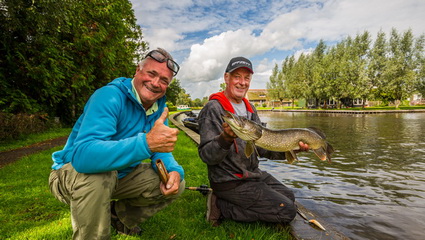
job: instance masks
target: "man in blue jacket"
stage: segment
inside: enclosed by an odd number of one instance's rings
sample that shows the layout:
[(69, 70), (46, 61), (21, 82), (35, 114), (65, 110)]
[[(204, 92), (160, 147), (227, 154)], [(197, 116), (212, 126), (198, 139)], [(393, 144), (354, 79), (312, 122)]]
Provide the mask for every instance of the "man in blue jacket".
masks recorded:
[[(86, 104), (83, 112), (75, 124), (63, 150), (53, 153), (52, 157), (54, 162), (49, 180), (50, 190), (57, 199), (70, 206), (74, 239), (110, 239), (110, 224), (121, 234), (138, 235), (142, 232), (138, 225), (165, 207), (182, 194), (184, 187), (184, 170), (175, 160), (172, 154), (177, 139), (178, 129), (168, 128), (165, 92), (180, 67), (164, 49), (152, 50), (138, 65), (134, 78), (118, 78), (94, 92)], [(169, 181), (164, 185), (159, 179), (154, 161), (161, 158), (169, 173)], [(149, 158), (151, 162), (141, 162)]]

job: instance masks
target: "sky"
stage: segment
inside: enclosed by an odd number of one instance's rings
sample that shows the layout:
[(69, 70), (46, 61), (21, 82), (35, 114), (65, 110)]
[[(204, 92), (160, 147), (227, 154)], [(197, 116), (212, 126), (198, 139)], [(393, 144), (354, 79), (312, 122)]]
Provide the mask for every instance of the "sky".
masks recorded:
[(193, 99), (206, 97), (220, 89), (225, 69), (232, 57), (243, 56), (253, 61), (254, 73), (250, 89), (265, 89), (275, 63), (280, 65), (287, 56), (298, 55), (311, 52), (322, 39), (329, 47), (349, 36), (353, 37), (368, 31), (373, 39), (380, 30), (386, 33), (388, 39), (392, 28), (398, 29), (399, 34), (411, 29), (416, 38), (425, 32), (425, 0), (261, 0), (142, 0), (131, 0), (137, 21), (142, 29), (144, 40), (148, 42), (151, 50), (160, 47), (170, 52), (181, 68), (176, 76), (180, 84)]

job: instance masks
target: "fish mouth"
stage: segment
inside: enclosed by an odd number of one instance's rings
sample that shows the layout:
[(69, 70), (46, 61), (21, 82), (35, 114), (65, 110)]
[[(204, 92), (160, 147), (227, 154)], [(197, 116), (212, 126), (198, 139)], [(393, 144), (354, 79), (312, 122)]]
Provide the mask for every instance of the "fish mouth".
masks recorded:
[(246, 141), (254, 141), (260, 138), (262, 133), (260, 128), (254, 123), (253, 123), (252, 127), (249, 123), (251, 121), (241, 116), (238, 116), (226, 110), (226, 114), (222, 116), (223, 120), (227, 123), (228, 123), (230, 127), (237, 136), (242, 139)]
[(222, 116), (225, 122), (229, 124), (231, 127), (236, 128), (243, 128), (243, 122), (240, 118), (240, 117), (226, 110), (225, 115)]

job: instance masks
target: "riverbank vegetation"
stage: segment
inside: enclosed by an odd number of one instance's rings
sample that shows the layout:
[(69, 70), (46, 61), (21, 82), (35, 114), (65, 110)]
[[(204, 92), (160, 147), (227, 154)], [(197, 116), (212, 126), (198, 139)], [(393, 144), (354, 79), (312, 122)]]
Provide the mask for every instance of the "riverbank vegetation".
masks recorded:
[(328, 111), (339, 110), (337, 111), (344, 110), (349, 111), (378, 110), (384, 111), (403, 110), (410, 110), (421, 109), (425, 109), (425, 105), (421, 105), (411, 106), (403, 105), (398, 107), (394, 106), (384, 106), (364, 107), (366, 108), (360, 107), (354, 107), (338, 109), (333, 109), (325, 108), (327, 109), (321, 108), (311, 109), (307, 109), (300, 107), (256, 107), (257, 110), (301, 110), (305, 111), (312, 110), (310, 111), (319, 110), (324, 110)]
[[(51, 158), (53, 152), (61, 149), (62, 147), (55, 148), (31, 155), (25, 157), (0, 169), (0, 196), (0, 235), (2, 239), (50, 239), (54, 240), (71, 239), (72, 230), (69, 211), (68, 207), (57, 200), (50, 194), (48, 187), (48, 179), (52, 163)], [(232, 221), (225, 221), (218, 227), (213, 227), (205, 221), (206, 203), (206, 197), (196, 191), (186, 190), (181, 197), (168, 207), (141, 225), (144, 232), (142, 237), (129, 237), (113, 233), (112, 239), (244, 239), (290, 239), (288, 229), (273, 224), (255, 223), (239, 223)], [(208, 184), (206, 165), (199, 158), (196, 145), (185, 133), (180, 132), (174, 155), (178, 162), (184, 167), (186, 176), (186, 186), (199, 186), (203, 184)]]
[(270, 99), (277, 99), (281, 101), (285, 98), (294, 99), (308, 99), (310, 105), (317, 107), (321, 105), (325, 108), (328, 100), (336, 102), (337, 108), (342, 106), (349, 107), (354, 99), (360, 99), (364, 103), (368, 100), (380, 101), (384, 105), (394, 101), (396, 109), (402, 101), (410, 98), (414, 93), (425, 95), (425, 34), (415, 38), (411, 30), (400, 33), (393, 28), (388, 38), (383, 31), (378, 32), (374, 42), (372, 44), (371, 35), (366, 31), (353, 37), (349, 36), (333, 46), (327, 46), (322, 40), (310, 54), (304, 53), (298, 56), (293, 55), (286, 58), (279, 67), (276, 63), (267, 86)]

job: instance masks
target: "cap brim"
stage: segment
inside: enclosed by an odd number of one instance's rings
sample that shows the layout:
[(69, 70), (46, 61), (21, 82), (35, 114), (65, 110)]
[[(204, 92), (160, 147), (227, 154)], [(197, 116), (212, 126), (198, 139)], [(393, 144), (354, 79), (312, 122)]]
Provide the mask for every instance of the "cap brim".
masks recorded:
[(247, 67), (241, 66), (234, 68), (227, 71), (228, 72), (230, 73), (239, 68), (244, 68), (248, 70), (253, 74), (254, 73), (253, 70)]

